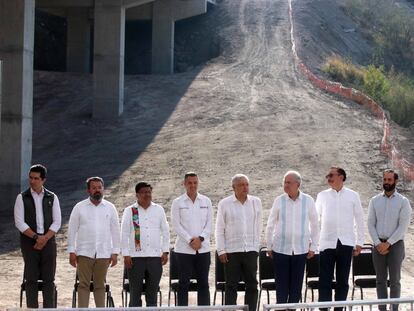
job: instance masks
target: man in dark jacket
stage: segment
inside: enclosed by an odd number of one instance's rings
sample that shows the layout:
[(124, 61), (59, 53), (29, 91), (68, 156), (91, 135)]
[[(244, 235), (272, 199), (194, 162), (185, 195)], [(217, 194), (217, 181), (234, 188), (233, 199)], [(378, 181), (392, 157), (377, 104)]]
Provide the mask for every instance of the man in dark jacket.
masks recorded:
[(26, 286), (27, 308), (38, 308), (38, 280), (43, 280), (43, 308), (54, 308), (56, 302), (54, 281), (56, 266), (56, 246), (55, 235), (60, 228), (61, 224), (61, 213), (59, 201), (55, 194), (44, 188), (47, 171), (45, 167), (39, 164), (31, 166), (29, 173), (29, 180), (30, 188), (21, 193), (17, 196), (14, 208), (14, 214), (15, 224), (20, 233), (21, 249), (25, 265), (24, 270), (24, 274), (26, 281)]

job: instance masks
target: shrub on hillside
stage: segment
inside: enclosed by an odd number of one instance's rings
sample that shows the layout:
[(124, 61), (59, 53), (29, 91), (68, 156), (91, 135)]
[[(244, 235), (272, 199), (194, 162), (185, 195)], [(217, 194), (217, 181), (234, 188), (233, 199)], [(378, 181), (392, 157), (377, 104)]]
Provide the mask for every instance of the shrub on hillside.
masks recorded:
[(389, 72), (385, 72), (384, 67), (375, 67), (375, 65), (370, 65), (367, 67), (357, 67), (349, 61), (344, 60), (338, 57), (329, 57), (323, 69), (331, 78), (348, 86), (362, 91), (375, 100), (385, 109), (389, 111), (392, 119), (399, 124), (406, 127), (414, 124), (414, 81), (401, 74), (396, 73), (393, 66)]

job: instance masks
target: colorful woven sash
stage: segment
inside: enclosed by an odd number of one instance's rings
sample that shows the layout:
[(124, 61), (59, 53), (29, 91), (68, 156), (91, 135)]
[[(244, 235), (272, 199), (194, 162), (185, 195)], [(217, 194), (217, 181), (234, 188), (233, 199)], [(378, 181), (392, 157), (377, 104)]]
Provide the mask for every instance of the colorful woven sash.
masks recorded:
[(135, 247), (137, 251), (139, 251), (141, 250), (140, 233), (139, 214), (138, 207), (132, 207), (132, 218), (134, 229), (135, 243)]

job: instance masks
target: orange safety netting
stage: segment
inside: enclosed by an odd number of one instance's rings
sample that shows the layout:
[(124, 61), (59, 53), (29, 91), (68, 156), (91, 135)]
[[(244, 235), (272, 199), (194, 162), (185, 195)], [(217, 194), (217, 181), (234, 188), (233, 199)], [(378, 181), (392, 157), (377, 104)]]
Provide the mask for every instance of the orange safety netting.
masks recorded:
[(291, 26), (291, 33), (292, 49), (295, 59), (297, 65), (300, 70), (314, 86), (331, 93), (340, 95), (357, 103), (367, 108), (379, 119), (383, 121), (383, 136), (380, 145), (380, 150), (389, 157), (392, 167), (398, 168), (406, 179), (410, 181), (414, 181), (414, 164), (405, 159), (403, 156), (390, 141), (390, 125), (386, 115), (381, 106), (372, 99), (363, 93), (357, 90), (343, 86), (341, 83), (334, 82), (317, 77), (313, 72), (311, 72), (297, 55), (296, 46), (294, 38), (292, 7), (291, 0), (289, 0), (289, 14)]

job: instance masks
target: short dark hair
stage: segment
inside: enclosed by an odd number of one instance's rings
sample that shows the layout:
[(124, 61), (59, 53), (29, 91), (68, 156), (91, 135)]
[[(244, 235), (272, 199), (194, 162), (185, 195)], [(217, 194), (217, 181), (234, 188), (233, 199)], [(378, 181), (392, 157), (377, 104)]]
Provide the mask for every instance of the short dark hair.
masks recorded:
[(399, 176), (397, 172), (396, 172), (392, 169), (385, 169), (383, 173), (383, 177), (385, 173), (393, 173), (394, 175), (394, 180), (398, 180), (399, 178)]
[(104, 182), (102, 178), (97, 176), (92, 177), (87, 178), (86, 182), (87, 188), (88, 189), (90, 189), (90, 186), (91, 182), (100, 182), (104, 187)]
[(186, 173), (185, 172), (184, 179), (185, 180), (189, 177), (198, 177), (198, 175), (194, 172), (191, 171)]
[(31, 171), (32, 172), (40, 173), (40, 176), (43, 181), (45, 179), (47, 174), (47, 170), (46, 167), (40, 164), (34, 164), (36, 165), (32, 165), (29, 170), (29, 175)]
[(143, 188), (145, 188), (149, 187), (152, 191), (152, 187), (149, 183), (145, 182), (138, 182), (135, 187), (135, 192), (137, 193)]
[(331, 169), (336, 169), (336, 170), (338, 174), (338, 175), (342, 175), (343, 177), (343, 181), (346, 181), (347, 176), (346, 173), (344, 169), (340, 167), (332, 166)]

